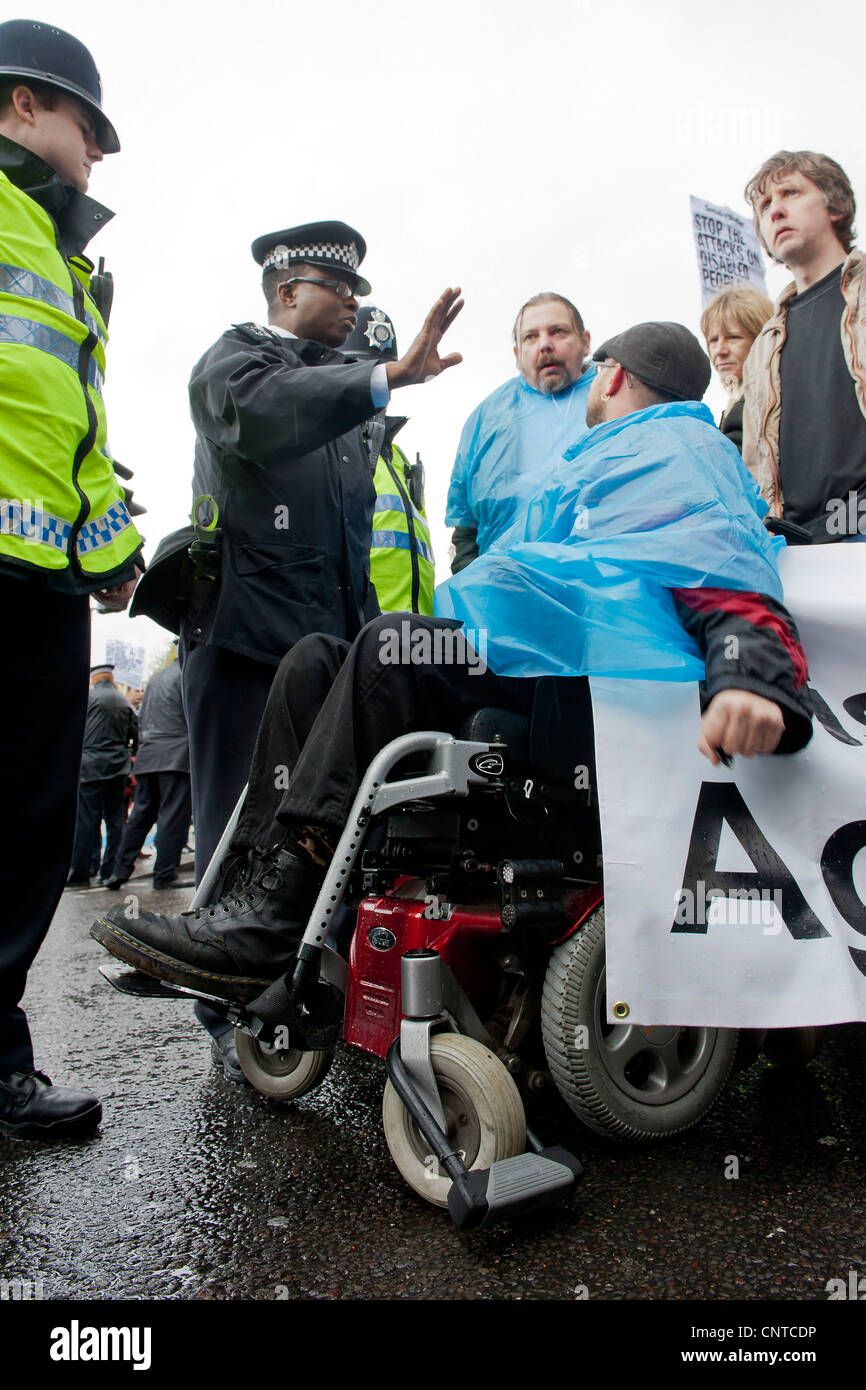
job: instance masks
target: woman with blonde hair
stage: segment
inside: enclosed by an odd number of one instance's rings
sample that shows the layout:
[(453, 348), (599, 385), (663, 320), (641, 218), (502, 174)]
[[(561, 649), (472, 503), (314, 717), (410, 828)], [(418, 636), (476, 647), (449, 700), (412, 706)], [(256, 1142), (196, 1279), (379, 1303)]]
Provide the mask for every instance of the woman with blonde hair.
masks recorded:
[(713, 298), (702, 313), (700, 324), (711, 361), (729, 396), (729, 401), (719, 421), (719, 427), (741, 452), (743, 433), (743, 367), (753, 342), (774, 311), (772, 302), (764, 293), (748, 285), (736, 285), (722, 291)]

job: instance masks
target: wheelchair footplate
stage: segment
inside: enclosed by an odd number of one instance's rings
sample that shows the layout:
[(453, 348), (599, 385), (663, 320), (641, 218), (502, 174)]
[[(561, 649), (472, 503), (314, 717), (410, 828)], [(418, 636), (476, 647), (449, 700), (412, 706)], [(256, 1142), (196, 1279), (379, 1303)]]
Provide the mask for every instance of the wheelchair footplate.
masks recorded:
[(200, 998), (208, 1001), (212, 1000), (222, 1006), (227, 1007), (226, 1000), (212, 995), (163, 982), (141, 971), (122, 963), (113, 961), (98, 967), (101, 975), (116, 991), (129, 996), (141, 998), (180, 999)]

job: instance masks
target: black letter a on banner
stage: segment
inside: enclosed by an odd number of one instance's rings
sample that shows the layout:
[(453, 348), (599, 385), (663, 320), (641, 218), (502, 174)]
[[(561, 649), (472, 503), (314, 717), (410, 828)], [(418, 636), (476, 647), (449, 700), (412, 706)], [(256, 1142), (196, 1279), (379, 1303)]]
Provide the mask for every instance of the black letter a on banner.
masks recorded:
[[(771, 902), (775, 891), (781, 894), (781, 915), (790, 934), (796, 939), (816, 939), (829, 935), (809, 906), (790, 872), (755, 823), (737, 787), (730, 783), (702, 783), (692, 831), (680, 901), (707, 903), (711, 896), (727, 896), (739, 890), (767, 891)], [(726, 821), (755, 866), (756, 873), (721, 872), (716, 869), (722, 826)], [(688, 922), (674, 921), (671, 931), (707, 933), (706, 912), (697, 912)]]

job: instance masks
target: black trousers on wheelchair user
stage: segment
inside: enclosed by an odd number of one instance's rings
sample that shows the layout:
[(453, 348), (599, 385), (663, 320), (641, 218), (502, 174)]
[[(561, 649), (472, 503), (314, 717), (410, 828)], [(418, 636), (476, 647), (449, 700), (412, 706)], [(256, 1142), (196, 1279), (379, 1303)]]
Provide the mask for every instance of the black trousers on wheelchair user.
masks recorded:
[(497, 706), (532, 718), (531, 745), (555, 775), (568, 776), (576, 725), (582, 747), (592, 747), (591, 707), (584, 678), (502, 677), (492, 673), (452, 620), (388, 613), (369, 623), (353, 644), (320, 633), (304, 638), (284, 657), (272, 685), (253, 756), (248, 797), (232, 842), (232, 851), (243, 855), (253, 849), (265, 850), (285, 838), (287, 827), (309, 824), (338, 839), (369, 761), (392, 739), (409, 732), (432, 728), (457, 735), (468, 717), (481, 706)]

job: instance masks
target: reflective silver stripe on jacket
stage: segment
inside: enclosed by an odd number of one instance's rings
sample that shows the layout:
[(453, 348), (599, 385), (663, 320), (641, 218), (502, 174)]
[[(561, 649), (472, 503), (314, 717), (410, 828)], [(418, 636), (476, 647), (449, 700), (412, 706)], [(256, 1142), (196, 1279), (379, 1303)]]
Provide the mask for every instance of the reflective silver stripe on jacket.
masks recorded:
[[(374, 513), (392, 510), (405, 513), (405, 507), (402, 498), (396, 494), (378, 494), (374, 507)], [(427, 522), (423, 515), (409, 498), (409, 503), (414, 517), (426, 526)]]
[[(0, 498), (0, 535), (11, 535), (65, 552), (72, 529), (71, 524), (29, 503)], [(85, 524), (79, 534), (76, 547), (79, 555), (91, 553), (112, 543), (132, 522), (124, 501), (119, 498), (103, 515)]]
[[(29, 319), (0, 314), (0, 342), (8, 342), (32, 347), (49, 354), (62, 361), (78, 374), (78, 367), (80, 344), (48, 326)], [(103, 376), (92, 357), (88, 371), (88, 383), (101, 393)]]
[[(71, 317), (77, 319), (73, 297), (49, 280), (31, 271), (5, 263), (0, 262), (0, 292), (37, 300), (63, 311)], [(105, 345), (106, 335), (92, 315), (85, 310), (85, 323), (88, 328)]]
[[(372, 534), (372, 549), (386, 549), (391, 548), (411, 550), (411, 539), (408, 532), (399, 532), (379, 530), (374, 530)], [(416, 536), (415, 543), (419, 554), (432, 565), (434, 562), (431, 548), (422, 540)]]

